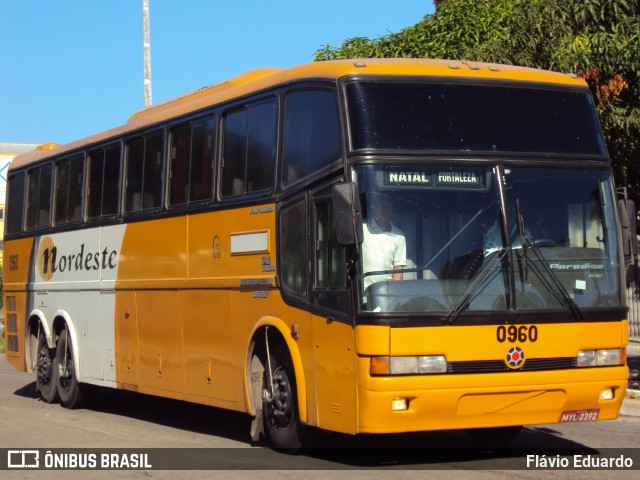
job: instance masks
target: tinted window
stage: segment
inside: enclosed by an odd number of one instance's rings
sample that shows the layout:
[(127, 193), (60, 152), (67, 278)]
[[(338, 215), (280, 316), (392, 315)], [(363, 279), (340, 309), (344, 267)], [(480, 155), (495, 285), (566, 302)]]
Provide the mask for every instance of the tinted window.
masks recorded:
[(308, 176), (312, 173), (336, 162), (340, 159), (340, 130), (335, 93), (330, 91), (301, 91), (288, 94), (286, 98), (285, 107), (284, 157), (283, 184), (287, 185)]
[(117, 213), (118, 209), (118, 204), (120, 176), (120, 166), (121, 148), (118, 144), (117, 146), (106, 148), (106, 156), (104, 169), (102, 197), (102, 215), (113, 215)]
[(55, 197), (54, 224), (58, 224), (77, 221), (81, 220), (82, 189), (83, 185), (84, 163), (84, 156), (77, 156), (61, 160), (56, 163), (55, 176)]
[(346, 288), (346, 262), (345, 249), (338, 243), (333, 216), (333, 211), (332, 204), (327, 201), (316, 204), (316, 279), (315, 284), (316, 288), (329, 289), (341, 289)]
[(50, 163), (33, 169), (28, 172), (28, 189), (27, 196), (28, 200), (27, 213), (27, 228), (34, 228), (48, 225), (50, 216), (51, 200), (52, 166)]
[(606, 154), (590, 92), (585, 89), (549, 89), (515, 86), (455, 84), (360, 82), (346, 85), (352, 149), (464, 151), (544, 153), (591, 155), (602, 156)]
[(189, 193), (189, 201), (197, 201), (210, 198), (212, 194), (213, 164), (215, 149), (215, 119), (208, 119), (199, 121), (193, 123), (192, 129), (192, 144)]
[(243, 110), (232, 112), (226, 116), (224, 132), (224, 142), (222, 180), (222, 196), (239, 195), (244, 193), (245, 170), (246, 162), (247, 126), (248, 113), (245, 108)]
[(126, 211), (129, 212), (141, 210), (142, 204), (142, 187), (144, 159), (144, 138), (141, 138), (128, 142), (127, 147), (126, 193)]
[(161, 203), (162, 181), (162, 153), (164, 142), (164, 135), (160, 133), (153, 133), (144, 137), (138, 138), (127, 143), (126, 201), (126, 212), (132, 212), (159, 207)]
[(316, 231), (315, 248), (316, 266), (314, 288), (314, 303), (319, 306), (338, 311), (346, 311), (347, 307), (346, 286), (346, 257), (345, 248), (338, 243), (334, 219), (334, 213), (331, 202), (326, 200), (316, 203)]
[(7, 234), (16, 234), (22, 232), (22, 226), (24, 207), (24, 198), (25, 176), (24, 172), (20, 172), (14, 176), (9, 177), (8, 182), (8, 194), (7, 217), (5, 228)]
[(90, 152), (88, 160), (89, 175), (88, 204), (87, 212), (88, 218), (94, 218), (107, 215), (113, 215), (117, 213), (119, 185), (120, 171), (120, 155), (121, 149), (119, 145), (113, 145)]
[(155, 134), (147, 137), (145, 147), (144, 173), (143, 190), (143, 209), (155, 208), (159, 207), (161, 203), (162, 181), (162, 153), (164, 142), (164, 138), (162, 134)]
[(273, 183), (276, 149), (276, 129), (277, 113), (275, 101), (250, 108), (249, 113), (249, 131), (247, 161), (247, 192), (259, 191), (271, 188)]
[(183, 125), (172, 130), (171, 159), (170, 196), (169, 203), (172, 205), (186, 203), (188, 197), (189, 179), (190, 146), (191, 142), (191, 125)]
[(171, 137), (171, 164), (170, 196), (169, 201), (172, 206), (201, 200), (209, 199), (212, 194), (213, 164), (215, 125), (215, 119), (207, 119), (194, 122), (174, 128)]
[(87, 215), (89, 219), (101, 216), (102, 206), (102, 194), (105, 156), (103, 148), (89, 153), (88, 160), (88, 171), (89, 169), (88, 180)]
[(283, 289), (288, 293), (300, 297), (307, 298), (307, 261), (306, 250), (307, 246), (306, 235), (306, 202), (302, 199), (283, 208), (280, 215), (280, 259)]
[(225, 118), (222, 181), (222, 196), (242, 195), (249, 193), (268, 190), (273, 186), (276, 146), (277, 104), (273, 101), (266, 103), (253, 105), (228, 113)]

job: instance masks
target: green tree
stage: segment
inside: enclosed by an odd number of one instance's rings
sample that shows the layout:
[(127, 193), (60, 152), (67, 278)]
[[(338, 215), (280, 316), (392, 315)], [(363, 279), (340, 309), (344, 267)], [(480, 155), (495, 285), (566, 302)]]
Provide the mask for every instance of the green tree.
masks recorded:
[(425, 16), (422, 21), (397, 33), (391, 33), (374, 40), (358, 37), (345, 40), (339, 47), (328, 45), (315, 52), (315, 60), (330, 60), (350, 58), (399, 58), (467, 58), (470, 51), (475, 51), (480, 45), (496, 43), (506, 32), (504, 25), (517, 0), (449, 0), (439, 4), (436, 13)]
[(593, 92), (605, 138), (611, 156), (617, 183), (621, 185), (630, 185), (637, 202), (640, 195), (640, 3), (636, 0), (565, 0), (561, 2), (549, 0), (521, 0), (516, 6), (504, 25), (508, 33), (490, 44), (480, 45), (476, 53), (470, 52), (475, 59), (535, 67), (574, 73), (585, 79)]
[(315, 53), (315, 60), (325, 60), (347, 58), (390, 57), (451, 58), (512, 64), (574, 73), (585, 79), (593, 92), (618, 184), (631, 186), (637, 202), (640, 198), (640, 0), (490, 0), (439, 0), (435, 13), (424, 17), (422, 21), (401, 31), (372, 40), (364, 38), (347, 39), (338, 47), (326, 46)]

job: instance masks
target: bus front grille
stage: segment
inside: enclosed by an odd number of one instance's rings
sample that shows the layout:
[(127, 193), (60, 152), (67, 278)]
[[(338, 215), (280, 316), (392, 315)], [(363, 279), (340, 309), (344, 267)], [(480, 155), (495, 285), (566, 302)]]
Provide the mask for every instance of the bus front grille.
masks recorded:
[(494, 373), (517, 371), (531, 371), (560, 370), (576, 368), (577, 364), (575, 357), (561, 357), (557, 358), (540, 358), (528, 359), (520, 369), (510, 369), (503, 360), (466, 361), (456, 362), (449, 362), (448, 367), (448, 373), (455, 374)]

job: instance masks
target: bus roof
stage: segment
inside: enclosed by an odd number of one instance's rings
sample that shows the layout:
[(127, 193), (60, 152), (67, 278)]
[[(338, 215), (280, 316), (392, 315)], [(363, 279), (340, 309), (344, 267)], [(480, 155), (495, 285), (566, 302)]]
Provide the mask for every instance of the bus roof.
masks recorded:
[(204, 87), (171, 100), (148, 107), (133, 114), (126, 124), (47, 151), (38, 150), (18, 156), (11, 165), (11, 169), (17, 168), (50, 156), (63, 154), (88, 145), (95, 144), (159, 122), (183, 115), (239, 97), (275, 86), (305, 79), (319, 79), (332, 80), (351, 75), (390, 75), (456, 77), (477, 78), (585, 86), (585, 82), (573, 75), (536, 69), (498, 64), (450, 60), (416, 59), (350, 59), (311, 63), (286, 69), (263, 69), (250, 71), (228, 80), (214, 85)]

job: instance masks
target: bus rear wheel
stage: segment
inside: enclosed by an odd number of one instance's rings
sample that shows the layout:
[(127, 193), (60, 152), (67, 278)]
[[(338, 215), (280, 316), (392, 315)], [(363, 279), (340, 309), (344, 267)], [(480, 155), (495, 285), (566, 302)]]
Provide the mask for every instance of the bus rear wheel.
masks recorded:
[(41, 328), (38, 334), (37, 345), (36, 374), (36, 388), (42, 400), (47, 403), (53, 403), (58, 400), (57, 385), (55, 377), (55, 371), (54, 366), (55, 360), (53, 355), (47, 344), (44, 331)]
[(269, 371), (265, 372), (265, 380), (266, 390), (263, 409), (265, 430), (269, 445), (275, 449), (290, 453), (294, 453), (303, 446), (302, 435), (302, 426), (299, 420), (295, 382), (295, 378), (292, 367), (288, 361), (280, 362), (272, 361), (273, 372), (272, 376), (273, 384), (271, 385)]
[(54, 367), (56, 374), (56, 380), (58, 393), (61, 405), (66, 408), (72, 409), (81, 407), (83, 404), (83, 398), (80, 386), (77, 380), (75, 369), (75, 362), (71, 340), (68, 330), (65, 327), (61, 332), (57, 343)]

